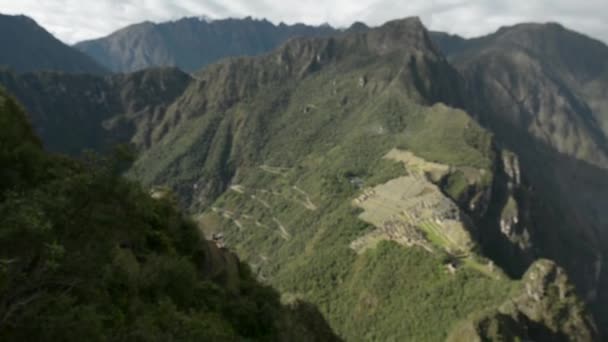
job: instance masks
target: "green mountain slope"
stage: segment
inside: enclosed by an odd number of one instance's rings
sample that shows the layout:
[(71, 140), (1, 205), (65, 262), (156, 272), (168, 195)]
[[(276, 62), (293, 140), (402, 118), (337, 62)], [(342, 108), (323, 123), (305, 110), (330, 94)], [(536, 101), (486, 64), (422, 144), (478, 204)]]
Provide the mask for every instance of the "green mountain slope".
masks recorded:
[(168, 108), (182, 93), (192, 79), (188, 74), (173, 68), (158, 68), (130, 74), (121, 74), (102, 77), (84, 74), (78, 75), (54, 72), (37, 72), (18, 74), (8, 71), (0, 72), (0, 82), (27, 107), (35, 131), (45, 143), (45, 147), (52, 151), (76, 155), (87, 149), (101, 151), (115, 144), (130, 142), (141, 148), (151, 145), (155, 140), (150, 131), (163, 117)]
[(201, 238), (196, 226), (177, 211), (170, 197), (153, 199), (137, 185), (118, 176), (124, 162), (119, 159), (108, 161), (90, 159), (82, 163), (44, 153), (17, 103), (0, 91), (0, 119), (3, 129), (0, 139), (0, 327), (0, 338), (4, 341), (79, 341), (85, 338), (96, 341), (164, 341), (168, 340), (195, 341), (205, 340), (222, 341), (256, 340), (297, 341), (337, 340), (320, 314), (308, 303), (293, 301), (287, 306), (282, 305), (275, 291), (256, 282), (248, 267), (233, 254)]
[(599, 340), (598, 336), (585, 329), (579, 327), (584, 326), (593, 326), (584, 310), (583, 304), (577, 297), (563, 269), (559, 268), (551, 261), (541, 259), (533, 264), (522, 279), (523, 285), (520, 293), (496, 309), (490, 310), (485, 314), (456, 328), (449, 337), (447, 341), (511, 341), (524, 340), (547, 341), (592, 341)]
[[(601, 130), (595, 129), (590, 118), (567, 111), (563, 116), (565, 124), (580, 133), (558, 144), (562, 131), (550, 128), (551, 121), (539, 120), (536, 131), (512, 125), (521, 114), (490, 84), (476, 83), (463, 68), (455, 69), (438, 49), (418, 19), (405, 19), (371, 29), (359, 25), (335, 37), (291, 40), (274, 52), (263, 56), (226, 59), (190, 76), (166, 69), (123, 75), (124, 80), (137, 80), (127, 92), (114, 76), (91, 81), (89, 99), (99, 98), (109, 83), (118, 95), (103, 97), (120, 104), (97, 112), (94, 126), (107, 138), (89, 146), (96, 148), (115, 141), (131, 141), (141, 153), (128, 175), (161, 193), (168, 187), (174, 190), (181, 204), (188, 208), (208, 237), (222, 233), (226, 244), (251, 265), (258, 278), (280, 289), (287, 301), (299, 299), (316, 304), (334, 330), (347, 340), (438, 340), (470, 336), (471, 329), (481, 337), (501, 335), (536, 340), (557, 336), (572, 339), (598, 339), (596, 330), (577, 294), (597, 306), (595, 318), (602, 318), (601, 272), (605, 247), (599, 208), (606, 198), (603, 169), (584, 160), (603, 153)], [(43, 74), (4, 76), (3, 82), (25, 102), (35, 118), (56, 115), (54, 102), (68, 101), (70, 92), (48, 97), (45, 88), (61, 82), (65, 75), (55, 75), (54, 81), (45, 83)], [(530, 282), (524, 275), (529, 267), (545, 269), (538, 296), (526, 295)], [(73, 108), (80, 114), (99, 107), (85, 100)], [(537, 258), (552, 258), (559, 266), (549, 267)], [(561, 297), (554, 294), (556, 288), (570, 289), (572, 280), (577, 291), (564, 290)], [(561, 94), (548, 82), (547, 92), (553, 97)], [(566, 195), (576, 185), (586, 190)], [(503, 303), (517, 301), (517, 307), (505, 308)], [(524, 72), (516, 68), (516, 77), (528, 77)], [(38, 93), (31, 92), (33, 85), (43, 85)], [(81, 142), (73, 142), (74, 153)], [(551, 132), (544, 138), (537, 132)]]
[(300, 36), (322, 36), (336, 33), (334, 29), (328, 26), (314, 27), (301, 24), (291, 25), (275, 25), (265, 20), (255, 20), (251, 18), (210, 21), (206, 19), (192, 18), (184, 18), (179, 20), (157, 24), (149, 22), (129, 26), (103, 38), (77, 43), (75, 47), (93, 58), (110, 70), (123, 72), (134, 71), (150, 67), (174, 66), (186, 71), (193, 72), (222, 58), (233, 56), (258, 55), (272, 50), (290, 38)]
[[(223, 232), (229, 245), (253, 265), (261, 277), (294, 298), (304, 298), (317, 304), (335, 329), (347, 340), (443, 340), (460, 320), (508, 300), (520, 287), (484, 257), (482, 252), (497, 246), (523, 268), (532, 261), (517, 252), (529, 244), (525, 239), (510, 241), (501, 234), (501, 223), (510, 220), (532, 224), (524, 212), (527, 193), (514, 158), (494, 145), (491, 135), (478, 126), (466, 113), (433, 103), (440, 101), (456, 106), (465, 106), (465, 89), (459, 76), (436, 50), (421, 22), (413, 19), (388, 23), (380, 28), (328, 39), (294, 40), (266, 57), (227, 60), (198, 73), (173, 110), (180, 115), (176, 121), (171, 115), (156, 129), (168, 132), (162, 140), (141, 155), (131, 174), (149, 184), (171, 186), (198, 216), (202, 226), (214, 225), (209, 234)], [(421, 188), (423, 192), (383, 193), (378, 186), (416, 171), (383, 157), (393, 149), (412, 152), (417, 158), (446, 166), (448, 172), (435, 178), (432, 173), (399, 180)], [(377, 226), (358, 218), (362, 213), (353, 202), (369, 190), (379, 198), (371, 197), (373, 212), (387, 211)], [(453, 242), (455, 236), (471, 235), (472, 245)], [(413, 208), (425, 208), (419, 217), (411, 217)], [(407, 200), (395, 203), (388, 200), (395, 196)], [(439, 194), (425, 190), (440, 187)], [(411, 208), (402, 216), (400, 208)], [(585, 326), (591, 335), (594, 328)]]
[(4, 47), (0, 58), (0, 66), (10, 68), (18, 72), (45, 70), (52, 70), (76, 73), (102, 73), (106, 71), (90, 57), (85, 54), (62, 43), (41, 27), (33, 19), (23, 16), (12, 16), (0, 14), (0, 46)]

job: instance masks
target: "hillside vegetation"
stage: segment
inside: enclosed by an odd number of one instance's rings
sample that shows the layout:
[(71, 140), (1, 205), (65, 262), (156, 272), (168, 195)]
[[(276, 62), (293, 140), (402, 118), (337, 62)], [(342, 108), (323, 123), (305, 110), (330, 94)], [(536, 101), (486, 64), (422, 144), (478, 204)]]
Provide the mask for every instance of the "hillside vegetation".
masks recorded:
[[(393, 241), (382, 241), (362, 252), (352, 248), (353, 242), (374, 232), (374, 227), (358, 218), (362, 212), (351, 203), (366, 190), (412, 173), (400, 163), (383, 158), (391, 149), (407, 150), (430, 163), (440, 163), (452, 171), (433, 181), (456, 209), (456, 217), (474, 241), (485, 243), (494, 234), (501, 236), (500, 215), (508, 205), (508, 190), (494, 193), (491, 188), (509, 187), (508, 164), (502, 160), (503, 152), (495, 144), (492, 136), (466, 113), (435, 102), (458, 105), (464, 102), (460, 79), (434, 47), (419, 21), (412, 19), (388, 23), (382, 27), (335, 38), (292, 41), (268, 56), (227, 60), (200, 72), (157, 130), (166, 134), (139, 158), (130, 174), (150, 184), (174, 187), (208, 235), (223, 233), (227, 244), (252, 265), (259, 277), (281, 289), (286, 298), (300, 298), (315, 303), (338, 333), (347, 340), (443, 340), (463, 319), (508, 300), (517, 292), (518, 282), (501, 275), (500, 264), (493, 267), (483, 255), (487, 247), (472, 248), (470, 257), (463, 260), (428, 233), (437, 227), (421, 224), (434, 248), (400, 245)], [(504, 249), (519, 250), (515, 243), (500, 240)], [(514, 178), (511, 190), (525, 191)], [(430, 217), (442, 214), (431, 207)], [(391, 206), (385, 200), (378, 206)], [(454, 260), (455, 272), (449, 270)]]
[(315, 341), (336, 339), (321, 315), (309, 304), (293, 301), (287, 306), (281, 305), (279, 296), (272, 288), (258, 284), (247, 266), (234, 255), (201, 238), (196, 225), (181, 214), (170, 197), (153, 199), (136, 184), (118, 176), (127, 164), (123, 158), (101, 159), (91, 156), (79, 162), (45, 153), (30, 128), (19, 106), (0, 91), (0, 119), (3, 129), (0, 141), (0, 339), (4, 341), (80, 341), (84, 338), (94, 341), (225, 341), (246, 340)]
[[(605, 209), (608, 197), (608, 137), (606, 127), (608, 109), (605, 92), (608, 87), (608, 46), (599, 41), (568, 29), (556, 23), (543, 24), (522, 24), (502, 28), (493, 34), (469, 40), (435, 33), (436, 42), (466, 81), (470, 94), (469, 110), (477, 114), (479, 121), (496, 135), (497, 139), (518, 155), (528, 183), (534, 187), (534, 198), (530, 203), (529, 213), (539, 228), (529, 232), (531, 242), (526, 252), (533, 258), (543, 257), (554, 260), (567, 269), (582, 296), (594, 305), (601, 327), (608, 327), (606, 310), (608, 298), (603, 288), (608, 280), (608, 274), (605, 270), (608, 241), (607, 221), (608, 213)], [(525, 239), (523, 232), (513, 234)]]
[[(108, 77), (72, 78), (64, 74), (0, 74), (0, 80), (32, 110), (33, 123), (46, 143), (76, 154), (79, 144), (102, 149), (115, 142), (130, 142), (138, 151), (138, 158), (126, 172), (127, 178), (140, 180), (157, 197), (172, 192), (207, 237), (218, 237), (248, 263), (257, 279), (280, 290), (285, 303), (309, 302), (316, 306), (338, 336), (350, 341), (431, 341), (452, 339), (588, 340), (599, 339), (594, 319), (602, 319), (607, 297), (601, 289), (606, 242), (601, 207), (606, 198), (603, 133), (567, 93), (542, 63), (488, 57), (494, 49), (480, 51), (464, 64), (445, 57), (417, 18), (410, 18), (371, 28), (359, 25), (334, 37), (293, 39), (264, 56), (228, 58), (190, 75), (175, 69), (155, 69)], [(43, 120), (65, 116), (91, 123), (71, 140), (67, 135), (57, 140), (49, 132), (62, 133), (59, 119), (54, 126)], [(466, 41), (457, 40), (449, 51), (461, 51)], [(536, 92), (534, 78), (543, 79), (543, 92)], [(73, 92), (82, 100), (67, 108)], [(594, 318), (585, 311), (587, 302), (594, 308)]]

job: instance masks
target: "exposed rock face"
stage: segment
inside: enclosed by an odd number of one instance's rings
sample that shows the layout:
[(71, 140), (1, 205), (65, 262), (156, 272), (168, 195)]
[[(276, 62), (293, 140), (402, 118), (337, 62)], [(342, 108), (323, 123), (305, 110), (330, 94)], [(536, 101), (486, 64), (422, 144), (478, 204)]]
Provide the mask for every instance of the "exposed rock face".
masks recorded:
[[(551, 331), (569, 336), (571, 340), (590, 341), (597, 339), (597, 331), (588, 314), (584, 309), (581, 301), (577, 298), (573, 287), (568, 278), (564, 269), (558, 266), (553, 262), (545, 259), (541, 259), (533, 264), (523, 277), (522, 281), (525, 291), (513, 301), (516, 310), (520, 311), (532, 321), (540, 322)], [(509, 312), (509, 303), (501, 311)]]
[(530, 210), (521, 204), (526, 204), (527, 191), (522, 183), (521, 171), (518, 157), (514, 154), (503, 149), (501, 159), (504, 173), (507, 177), (506, 184), (506, 201), (500, 215), (500, 224), (501, 232), (514, 244), (522, 251), (528, 251), (531, 247), (530, 234), (525, 225), (530, 223), (526, 210)]
[(157, 24), (149, 22), (132, 25), (103, 38), (78, 43), (75, 47), (92, 57), (110, 70), (122, 72), (130, 72), (152, 67), (172, 66), (191, 72), (199, 70), (205, 66), (226, 57), (257, 55), (271, 51), (292, 37), (325, 36), (339, 32), (328, 26), (313, 27), (301, 24), (291, 25), (281, 24), (277, 26), (265, 20), (243, 19), (231, 19), (211, 21), (198, 18), (184, 18), (179, 20)]
[[(447, 174), (439, 183), (446, 194), (453, 198), (471, 222), (468, 226), (472, 235), (485, 255), (489, 257), (512, 277), (518, 278), (523, 274), (535, 257), (531, 236), (529, 228), (534, 225), (529, 215), (532, 192), (521, 171), (518, 157), (512, 152), (493, 146), (495, 158), (492, 172), (488, 173), (471, 170), (466, 170), (469, 177), (462, 191), (456, 195), (450, 192), (450, 184), (456, 181), (452, 178), (464, 177), (454, 170)], [(471, 177), (476, 171), (478, 177)]]
[(503, 151), (502, 159), (504, 171), (509, 178), (508, 187), (509, 189), (513, 189), (521, 185), (521, 174), (520, 165), (518, 157), (514, 154), (507, 151)]
[(512, 299), (502, 305), (493, 312), (471, 323), (466, 323), (457, 328), (447, 341), (481, 341), (512, 340), (521, 339), (535, 341), (595, 341), (599, 340), (597, 328), (581, 301), (577, 297), (573, 287), (563, 269), (559, 267), (552, 261), (542, 259), (533, 263), (522, 279), (520, 293)]

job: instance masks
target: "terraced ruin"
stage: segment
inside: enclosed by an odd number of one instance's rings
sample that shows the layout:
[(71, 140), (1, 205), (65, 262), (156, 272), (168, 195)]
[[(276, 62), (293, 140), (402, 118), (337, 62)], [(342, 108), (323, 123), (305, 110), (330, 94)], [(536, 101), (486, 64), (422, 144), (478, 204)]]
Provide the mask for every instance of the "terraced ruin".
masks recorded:
[(466, 217), (454, 201), (444, 194), (435, 183), (452, 171), (450, 166), (426, 161), (410, 152), (393, 149), (384, 158), (402, 162), (408, 174), (372, 188), (364, 189), (363, 193), (353, 201), (353, 205), (365, 210), (359, 215), (360, 219), (375, 226), (376, 230), (352, 242), (351, 246), (359, 255), (383, 240), (391, 240), (406, 246), (419, 246), (432, 253), (444, 251), (460, 263), (469, 265), (491, 276), (496, 276), (491, 264), (484, 264), (474, 260), (473, 256), (476, 245), (465, 226)]

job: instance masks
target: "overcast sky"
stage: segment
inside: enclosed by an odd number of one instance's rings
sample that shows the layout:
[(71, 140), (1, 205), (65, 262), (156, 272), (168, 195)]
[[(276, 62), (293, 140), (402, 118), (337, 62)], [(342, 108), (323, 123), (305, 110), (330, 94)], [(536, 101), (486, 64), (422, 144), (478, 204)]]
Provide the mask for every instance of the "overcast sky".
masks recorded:
[(147, 20), (158, 22), (171, 20), (186, 16), (198, 16), (205, 15), (212, 18), (239, 17), (251, 16), (257, 18), (266, 18), (276, 23), (282, 21), (287, 23), (302, 22), (310, 24), (329, 23), (334, 26), (345, 27), (356, 21), (362, 21), (372, 25), (378, 25), (388, 20), (418, 15), (429, 29), (447, 31), (468, 37), (489, 33), (501, 26), (526, 21), (557, 21), (568, 27), (608, 42), (608, 0), (90, 0), (0, 0), (0, 12), (6, 14), (24, 14), (30, 16), (60, 39), (68, 43), (104, 36), (127, 25)]

